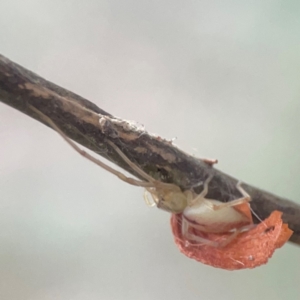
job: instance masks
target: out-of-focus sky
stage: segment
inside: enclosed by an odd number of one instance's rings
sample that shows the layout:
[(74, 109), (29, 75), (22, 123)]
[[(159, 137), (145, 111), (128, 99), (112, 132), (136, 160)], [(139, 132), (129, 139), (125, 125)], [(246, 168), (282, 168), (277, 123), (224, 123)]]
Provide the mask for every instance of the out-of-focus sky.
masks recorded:
[[(175, 143), (186, 151), (200, 157), (214, 157), (219, 159), (218, 168), (245, 182), (299, 202), (300, 160), (300, 87), (300, 3), (296, 1), (140, 1), (88, 0), (84, 1), (34, 0), (29, 1), (1, 0), (0, 5), (0, 53), (51, 81), (85, 97), (112, 114), (144, 124), (147, 130), (166, 138), (177, 138)], [(259, 300), (300, 299), (300, 249), (290, 243), (276, 252), (268, 264), (253, 270), (230, 272), (203, 265), (183, 256), (174, 245), (167, 213), (146, 207), (143, 201), (143, 190), (127, 185), (76, 154), (56, 133), (24, 115), (0, 103), (0, 299), (18, 300), (147, 299)]]

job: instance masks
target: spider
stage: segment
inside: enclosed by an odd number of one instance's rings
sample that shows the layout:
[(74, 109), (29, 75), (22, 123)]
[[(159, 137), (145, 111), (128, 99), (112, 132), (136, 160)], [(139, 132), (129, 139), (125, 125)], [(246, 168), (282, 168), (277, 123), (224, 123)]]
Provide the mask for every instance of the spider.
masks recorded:
[[(46, 115), (31, 105), (29, 107), (54, 129), (58, 132), (65, 141), (76, 151), (81, 155), (116, 176), (123, 181), (132, 185), (146, 188), (144, 197), (147, 204), (151, 206), (155, 205), (159, 208), (173, 214), (182, 214), (183, 218), (181, 231), (185, 240), (191, 243), (210, 245), (214, 247), (224, 247), (233, 240), (240, 232), (248, 230), (252, 227), (252, 217), (237, 208), (246, 205), (249, 212), (249, 202), (251, 198), (241, 186), (241, 182), (237, 183), (237, 188), (243, 196), (240, 198), (226, 203), (213, 199), (206, 199), (205, 197), (208, 191), (208, 185), (214, 175), (210, 174), (203, 184), (203, 191), (197, 195), (192, 189), (183, 191), (176, 184), (166, 183), (162, 182), (151, 177), (135, 164), (112, 142), (107, 140), (107, 142), (132, 169), (145, 180), (140, 180), (127, 176), (104, 163), (77, 146), (77, 144), (67, 137), (59, 127)], [(213, 241), (199, 236), (192, 232), (191, 231), (196, 230), (207, 233), (230, 233), (227, 239), (220, 242)], [(151, 195), (153, 202), (149, 200), (147, 193)], [(213, 163), (207, 159), (206, 163)]]

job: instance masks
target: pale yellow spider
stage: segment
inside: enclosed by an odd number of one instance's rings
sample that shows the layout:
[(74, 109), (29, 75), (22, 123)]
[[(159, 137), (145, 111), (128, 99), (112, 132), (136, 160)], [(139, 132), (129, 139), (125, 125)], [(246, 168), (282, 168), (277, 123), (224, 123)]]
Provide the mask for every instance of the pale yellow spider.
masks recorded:
[[(135, 164), (112, 142), (107, 140), (107, 142), (133, 170), (146, 180), (140, 180), (126, 176), (122, 173), (109, 166), (80, 148), (60, 130), (60, 128), (47, 116), (32, 106), (28, 106), (47, 123), (60, 134), (65, 141), (76, 151), (81, 155), (129, 184), (145, 188), (147, 192), (151, 195), (155, 205), (159, 208), (172, 213), (177, 214), (182, 213), (183, 217), (182, 228), (183, 235), (187, 240), (192, 242), (210, 244), (216, 247), (221, 247), (230, 242), (237, 234), (243, 230), (247, 230), (249, 225), (251, 225), (249, 218), (234, 208), (234, 206), (246, 203), (251, 200), (250, 196), (242, 189), (240, 181), (237, 185), (237, 189), (243, 194), (241, 198), (226, 203), (213, 199), (206, 199), (205, 197), (208, 191), (208, 185), (213, 176), (210, 174), (204, 183), (203, 191), (197, 195), (191, 190), (183, 191), (176, 185), (159, 181), (151, 177)], [(225, 233), (232, 232), (227, 241), (223, 242), (219, 244), (190, 233), (188, 228), (193, 228), (202, 232), (213, 233)], [(148, 205), (151, 205), (149, 198), (145, 194), (145, 199)]]

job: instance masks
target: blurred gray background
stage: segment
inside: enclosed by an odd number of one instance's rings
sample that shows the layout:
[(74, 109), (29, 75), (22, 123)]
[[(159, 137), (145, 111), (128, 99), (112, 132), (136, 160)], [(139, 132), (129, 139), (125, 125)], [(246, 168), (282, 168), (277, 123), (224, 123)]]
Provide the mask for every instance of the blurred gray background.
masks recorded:
[[(299, 202), (300, 158), (299, 114), (300, 34), (300, 1), (140, 1), (88, 0), (84, 1), (40, 0), (22, 1), (0, 0), (0, 51), (3, 55), (46, 78), (91, 100), (103, 109), (117, 116), (144, 124), (147, 130), (166, 138), (178, 138), (175, 142), (179, 147), (199, 157), (212, 157), (220, 159), (217, 168), (248, 183)], [(278, 299), (300, 299), (300, 248), (288, 244), (276, 252), (268, 264), (257, 269), (231, 272), (213, 268), (189, 259), (180, 253), (173, 242), (167, 213), (146, 207), (142, 198), (143, 190), (126, 184), (79, 156), (53, 131), (13, 109), (0, 103), (0, 299), (40, 300), (123, 299), (201, 299), (205, 300)]]

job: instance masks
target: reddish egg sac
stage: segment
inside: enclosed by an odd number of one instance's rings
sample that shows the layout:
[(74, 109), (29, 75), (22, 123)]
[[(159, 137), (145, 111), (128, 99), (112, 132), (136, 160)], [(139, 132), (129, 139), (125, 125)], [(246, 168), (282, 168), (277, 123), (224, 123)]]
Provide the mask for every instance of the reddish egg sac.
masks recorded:
[[(269, 217), (252, 229), (239, 234), (235, 239), (226, 246), (222, 248), (203, 244), (196, 244), (185, 239), (182, 234), (182, 214), (172, 214), (171, 219), (171, 225), (176, 244), (181, 252), (187, 256), (205, 264), (218, 268), (229, 270), (234, 270), (250, 268), (254, 268), (266, 263), (273, 254), (276, 249), (282, 247), (289, 239), (293, 232), (289, 229), (287, 224), (283, 224), (281, 217), (282, 213), (278, 211), (274, 211)], [(220, 234), (212, 233), (205, 233), (190, 227), (190, 231), (195, 235), (202, 237), (211, 241), (219, 241), (228, 237), (231, 233), (224, 233)]]

